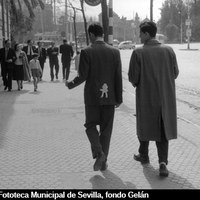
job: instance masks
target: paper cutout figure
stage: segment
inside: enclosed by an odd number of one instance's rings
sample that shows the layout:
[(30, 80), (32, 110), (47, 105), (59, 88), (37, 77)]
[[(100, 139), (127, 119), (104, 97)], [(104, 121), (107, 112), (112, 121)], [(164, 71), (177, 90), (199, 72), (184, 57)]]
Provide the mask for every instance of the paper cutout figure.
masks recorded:
[(107, 97), (108, 99), (108, 86), (105, 82), (102, 87), (103, 88), (99, 90), (102, 92), (101, 97), (102, 98), (104, 98), (104, 94), (106, 99)]

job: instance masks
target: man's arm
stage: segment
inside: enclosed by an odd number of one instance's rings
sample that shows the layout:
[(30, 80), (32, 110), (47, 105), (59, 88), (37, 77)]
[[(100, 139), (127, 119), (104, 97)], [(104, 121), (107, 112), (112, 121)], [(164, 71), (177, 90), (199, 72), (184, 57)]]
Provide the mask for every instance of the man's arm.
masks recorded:
[(82, 49), (80, 56), (79, 72), (79, 75), (72, 80), (73, 81), (67, 82), (66, 81), (66, 86), (70, 89), (71, 89), (79, 85), (85, 81), (87, 79), (89, 71), (89, 59), (87, 53), (83, 50)]
[(117, 56), (116, 62), (117, 60), (116, 64), (117, 70), (116, 68), (115, 81), (115, 88), (116, 96), (117, 104), (116, 108), (117, 107), (121, 104), (123, 100), (122, 95), (123, 90), (122, 79), (122, 66), (121, 62), (120, 53), (118, 50), (117, 53), (116, 58)]
[(140, 75), (140, 68), (139, 63), (136, 52), (134, 51), (133, 51), (130, 61), (129, 66), (129, 70), (128, 75), (129, 83), (130, 81), (135, 88), (139, 83)]

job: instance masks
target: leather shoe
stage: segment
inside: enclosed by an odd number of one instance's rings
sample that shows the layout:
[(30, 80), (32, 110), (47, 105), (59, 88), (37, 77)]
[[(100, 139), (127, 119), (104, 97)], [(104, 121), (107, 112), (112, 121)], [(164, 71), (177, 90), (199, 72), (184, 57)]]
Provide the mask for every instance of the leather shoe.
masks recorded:
[(93, 167), (94, 171), (98, 171), (102, 168), (103, 164), (106, 160), (105, 154), (104, 153), (100, 153), (97, 157)]
[(102, 163), (102, 166), (100, 170), (103, 171), (107, 170), (108, 166), (107, 162), (106, 161)]
[(7, 86), (6, 87), (5, 85), (4, 90), (7, 90)]
[(166, 177), (168, 177), (169, 173), (169, 172), (165, 163), (160, 163), (159, 172), (159, 176)]
[(141, 164), (148, 164), (150, 162), (148, 157), (145, 157), (140, 154), (136, 155), (134, 153), (134, 159), (137, 161), (141, 162)]

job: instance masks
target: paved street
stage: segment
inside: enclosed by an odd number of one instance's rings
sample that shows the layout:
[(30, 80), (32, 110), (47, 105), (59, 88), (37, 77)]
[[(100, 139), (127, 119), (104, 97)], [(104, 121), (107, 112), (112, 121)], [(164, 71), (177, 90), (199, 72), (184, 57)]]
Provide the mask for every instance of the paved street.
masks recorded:
[[(124, 103), (116, 110), (113, 133), (108, 163), (109, 167), (107, 171), (103, 172), (93, 172), (93, 166), (94, 161), (92, 158), (89, 143), (83, 126), (85, 118), (84, 112), (83, 93), (84, 84), (72, 90), (68, 90), (62, 81), (61, 72), (61, 67), (58, 81), (50, 82), (48, 59), (45, 68), (43, 81), (39, 85), (38, 92), (33, 92), (33, 84), (25, 82), (23, 91), (17, 91), (16, 83), (13, 80), (13, 89), (12, 93), (3, 91), (3, 87), (0, 88), (0, 189), (58, 189), (200, 189), (200, 106), (199, 73), (197, 74), (200, 61), (200, 51), (185, 51), (180, 49), (186, 47), (174, 46), (174, 48), (177, 53), (180, 71), (180, 76), (177, 81), (178, 134), (179, 133), (178, 139), (170, 141), (169, 158), (169, 163), (168, 168), (170, 173), (168, 178), (160, 178), (158, 175), (158, 161), (156, 147), (154, 142), (150, 143), (150, 165), (143, 165), (133, 160), (133, 153), (137, 153), (138, 146), (138, 142), (136, 134), (135, 103), (134, 89), (127, 79), (127, 72), (131, 51), (121, 51), (121, 55), (123, 62)], [(75, 77), (76, 73), (73, 65), (70, 78)]]

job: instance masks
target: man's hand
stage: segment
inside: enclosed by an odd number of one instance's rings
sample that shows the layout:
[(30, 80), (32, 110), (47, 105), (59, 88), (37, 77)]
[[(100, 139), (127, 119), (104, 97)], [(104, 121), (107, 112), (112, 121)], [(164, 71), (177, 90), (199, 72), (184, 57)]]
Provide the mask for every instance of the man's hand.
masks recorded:
[(116, 103), (115, 108), (117, 108), (122, 104), (117, 104)]
[(66, 87), (68, 87), (68, 83), (70, 82), (66, 81), (65, 84)]

